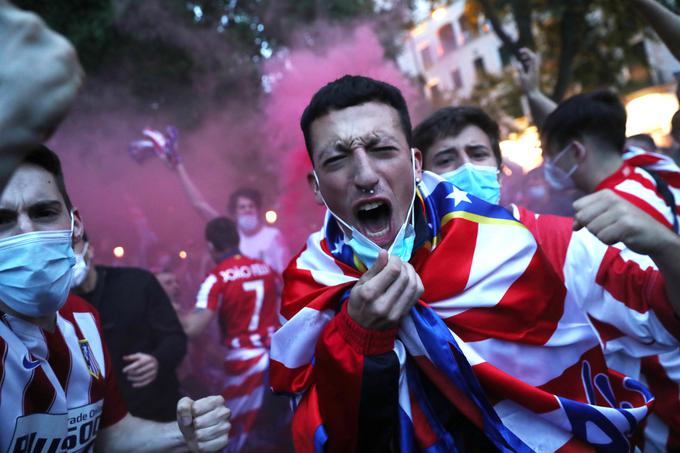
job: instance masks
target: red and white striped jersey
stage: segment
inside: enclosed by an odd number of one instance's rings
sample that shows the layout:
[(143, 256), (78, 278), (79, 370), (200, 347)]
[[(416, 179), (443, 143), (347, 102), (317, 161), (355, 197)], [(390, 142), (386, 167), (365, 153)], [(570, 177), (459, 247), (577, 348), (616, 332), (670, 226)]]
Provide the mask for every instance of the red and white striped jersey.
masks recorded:
[(126, 415), (127, 411), (119, 392), (103, 338), (98, 314), (92, 306), (76, 296), (71, 295), (57, 314), (55, 332), (46, 331), (32, 323), (3, 313), (0, 324), (0, 452), (69, 452), (92, 451), (98, 430), (113, 425)]
[(228, 347), (236, 349), (243, 347), (267, 347), (271, 336), (278, 325), (278, 305), (277, 276), (268, 265), (261, 261), (241, 255), (235, 255), (224, 260), (210, 272), (199, 289), (195, 307), (199, 309), (207, 309), (219, 312), (219, 322), (225, 343)]
[(247, 443), (248, 437), (254, 426), (257, 416), (261, 409), (266, 388), (266, 377), (269, 367), (269, 350), (270, 338), (278, 326), (278, 304), (277, 275), (265, 262), (242, 255), (234, 255), (224, 260), (211, 271), (200, 288), (197, 297), (196, 308), (219, 311), (219, 321), (225, 345), (230, 347), (225, 356), (223, 388), (221, 393), (232, 413), (230, 439), (230, 451), (240, 451)]
[[(641, 291), (632, 291), (631, 281), (637, 281), (650, 296), (650, 300), (663, 301), (664, 295), (658, 293), (661, 287), (656, 283), (663, 278), (654, 264), (648, 257), (635, 254), (621, 245), (607, 246), (586, 230), (572, 232), (572, 219), (550, 215), (540, 215), (521, 207), (515, 207), (515, 215), (533, 234), (550, 263), (563, 280), (567, 289), (566, 297), (571, 297), (588, 315), (600, 338), (608, 364), (612, 368), (631, 377), (645, 381), (656, 398), (655, 412), (649, 417), (645, 431), (645, 451), (674, 451), (680, 448), (680, 400), (678, 391), (680, 379), (680, 354), (677, 349), (654, 346), (672, 344), (673, 337), (680, 338), (680, 332), (674, 326), (672, 309), (666, 304), (659, 304), (655, 307), (646, 307), (635, 295)], [(607, 300), (606, 304), (588, 304), (594, 300)]]

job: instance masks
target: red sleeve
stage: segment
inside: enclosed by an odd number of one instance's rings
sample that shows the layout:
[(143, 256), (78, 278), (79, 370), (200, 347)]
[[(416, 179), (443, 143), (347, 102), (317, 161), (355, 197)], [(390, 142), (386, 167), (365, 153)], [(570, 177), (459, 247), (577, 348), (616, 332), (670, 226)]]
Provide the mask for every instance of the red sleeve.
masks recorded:
[(642, 268), (635, 260), (624, 260), (619, 249), (609, 246), (598, 270), (596, 278), (596, 283), (601, 286), (615, 298), (623, 303), (634, 312), (643, 313), (649, 310), (653, 311), (666, 330), (676, 338), (680, 340), (680, 320), (675, 314), (666, 294), (664, 279), (658, 269), (651, 267)]
[[(325, 452), (339, 452), (380, 449), (388, 445), (391, 440), (382, 434), (392, 432), (387, 425), (395, 424), (399, 364), (393, 349), (397, 328), (382, 331), (365, 329), (348, 316), (345, 303), (341, 311), (328, 323), (317, 343), (314, 367), (314, 384), (298, 407), (293, 424), (296, 448), (305, 451), (310, 447), (310, 440), (315, 438), (315, 431), (321, 423), (327, 437)], [(376, 404), (380, 401), (395, 401), (395, 407), (384, 404)]]

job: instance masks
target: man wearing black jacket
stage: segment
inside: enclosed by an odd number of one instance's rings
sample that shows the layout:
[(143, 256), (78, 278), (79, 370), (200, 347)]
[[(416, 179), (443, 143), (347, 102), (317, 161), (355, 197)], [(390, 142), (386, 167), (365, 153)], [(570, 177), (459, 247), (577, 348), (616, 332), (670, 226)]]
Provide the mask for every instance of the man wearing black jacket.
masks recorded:
[(124, 398), (131, 413), (136, 416), (158, 421), (167, 421), (176, 419), (176, 404), (180, 397), (179, 386), (175, 371), (186, 353), (186, 337), (168, 297), (153, 274), (143, 269), (101, 266), (93, 264), (94, 252), (85, 235), (74, 247), (76, 254), (76, 265), (74, 269), (74, 291), (93, 305), (100, 312), (105, 338)]

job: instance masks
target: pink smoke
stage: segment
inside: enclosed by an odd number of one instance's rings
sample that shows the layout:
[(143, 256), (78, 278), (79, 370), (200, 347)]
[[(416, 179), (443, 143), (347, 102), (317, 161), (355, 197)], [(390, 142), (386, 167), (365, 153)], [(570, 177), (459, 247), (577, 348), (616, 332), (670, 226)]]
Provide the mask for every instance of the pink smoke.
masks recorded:
[[(274, 80), (270, 94), (264, 96), (259, 105), (230, 104), (205, 106), (202, 123), (192, 129), (180, 128), (179, 148), (188, 171), (209, 202), (218, 210), (225, 213), (228, 194), (240, 186), (251, 186), (262, 190), (265, 208), (278, 210), (279, 220), (276, 224), (283, 232), (291, 252), (299, 251), (309, 233), (319, 228), (322, 222), (323, 211), (314, 201), (306, 182), (306, 175), (310, 168), (299, 123), (300, 115), (314, 93), (325, 84), (346, 74), (360, 74), (386, 81), (400, 88), (410, 106), (422, 104), (416, 88), (400, 73), (394, 63), (384, 58), (383, 49), (369, 23), (350, 30), (319, 25), (311, 30), (302, 30), (296, 44), (268, 61), (265, 72), (269, 80)], [(100, 263), (151, 267), (169, 263), (175, 269), (187, 271), (183, 278), (185, 297), (192, 299), (209, 262), (205, 262), (204, 222), (188, 202), (175, 175), (157, 158), (138, 164), (127, 153), (128, 144), (139, 137), (143, 127), (164, 128), (171, 116), (160, 107), (142, 105), (121, 87), (111, 85), (93, 78), (75, 110), (50, 143), (62, 155), (69, 192), (82, 213)], [(124, 246), (127, 254), (121, 259), (114, 258), (112, 252), (114, 246)], [(189, 258), (183, 262), (179, 257), (180, 250), (188, 252)]]

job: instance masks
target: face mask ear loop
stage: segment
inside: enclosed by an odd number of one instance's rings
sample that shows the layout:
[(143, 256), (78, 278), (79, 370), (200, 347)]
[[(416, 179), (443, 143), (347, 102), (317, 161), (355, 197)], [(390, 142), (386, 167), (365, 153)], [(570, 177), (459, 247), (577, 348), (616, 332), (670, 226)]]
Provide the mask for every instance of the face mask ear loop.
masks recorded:
[(353, 228), (347, 223), (334, 213), (329, 207), (325, 200), (321, 191), (320, 186), (319, 179), (314, 169), (312, 173), (314, 177), (316, 182), (319, 195), (330, 214), (345, 227), (350, 231), (353, 231)]
[(411, 148), (412, 165), (413, 179), (413, 194), (411, 202), (410, 212), (410, 216), (411, 226), (415, 229), (415, 209), (414, 207), (416, 198), (417, 184), (415, 165), (415, 153), (414, 148)]

